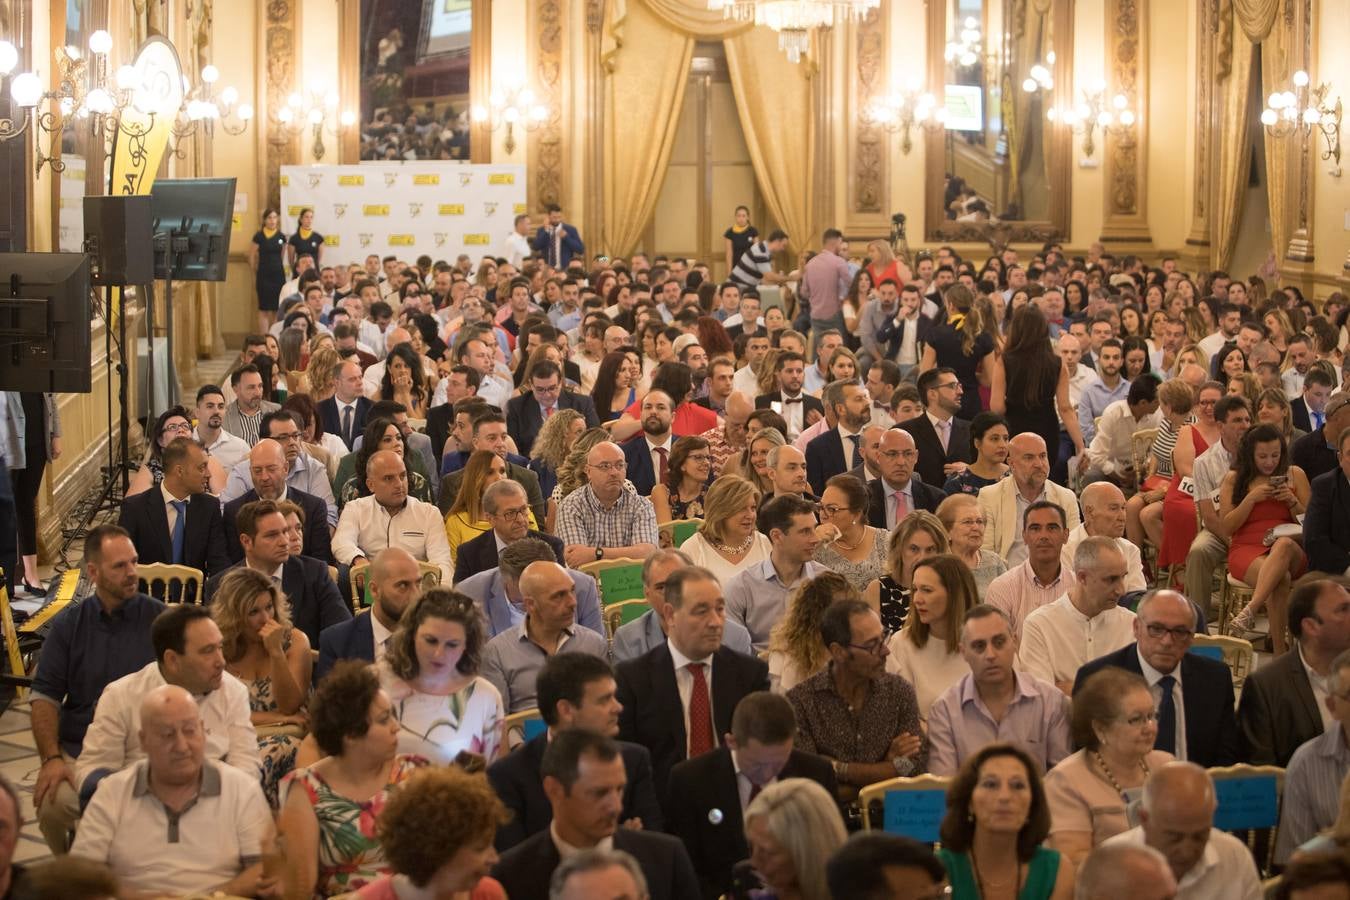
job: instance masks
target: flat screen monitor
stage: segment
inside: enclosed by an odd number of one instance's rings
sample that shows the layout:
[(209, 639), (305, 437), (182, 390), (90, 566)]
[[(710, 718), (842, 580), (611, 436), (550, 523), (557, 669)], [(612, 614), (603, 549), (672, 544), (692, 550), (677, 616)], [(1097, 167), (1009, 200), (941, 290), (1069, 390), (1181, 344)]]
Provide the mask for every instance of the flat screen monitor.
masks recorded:
[(984, 130), (983, 105), (983, 89), (980, 85), (949, 84), (945, 85), (945, 97), (944, 101), (947, 112), (945, 126), (947, 130), (956, 131), (979, 132)]
[[(234, 208), (235, 178), (222, 179), (195, 179), (157, 180), (152, 186), (152, 227), (155, 251), (155, 278), (188, 281), (224, 281)], [(178, 242), (177, 252), (172, 255), (172, 271), (169, 251), (171, 238)]]
[(88, 393), (91, 389), (91, 332), (90, 269), (87, 255), (78, 253), (0, 253), (0, 390), (15, 391)]

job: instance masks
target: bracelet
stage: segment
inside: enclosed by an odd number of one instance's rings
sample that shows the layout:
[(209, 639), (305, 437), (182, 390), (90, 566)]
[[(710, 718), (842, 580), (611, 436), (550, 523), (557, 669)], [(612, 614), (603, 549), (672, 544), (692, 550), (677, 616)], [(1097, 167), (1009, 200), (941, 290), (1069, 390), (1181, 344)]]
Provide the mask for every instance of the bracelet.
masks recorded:
[(62, 758), (62, 754), (59, 752), (48, 755), (42, 758), (41, 763), (43, 765), (50, 761)]

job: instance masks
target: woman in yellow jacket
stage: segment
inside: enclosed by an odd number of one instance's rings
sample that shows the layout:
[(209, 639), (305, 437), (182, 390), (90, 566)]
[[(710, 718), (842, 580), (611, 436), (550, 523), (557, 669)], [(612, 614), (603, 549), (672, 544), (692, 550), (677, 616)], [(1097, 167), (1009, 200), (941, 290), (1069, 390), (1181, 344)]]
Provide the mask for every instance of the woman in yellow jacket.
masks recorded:
[[(482, 496), (488, 486), (506, 477), (506, 463), (491, 451), (479, 450), (471, 454), (464, 468), (464, 474), (459, 491), (445, 519), (445, 528), (453, 562), (457, 558), (458, 546), (488, 531), (493, 527), (483, 514), (481, 503)], [(538, 529), (532, 511), (529, 515), (529, 528)]]

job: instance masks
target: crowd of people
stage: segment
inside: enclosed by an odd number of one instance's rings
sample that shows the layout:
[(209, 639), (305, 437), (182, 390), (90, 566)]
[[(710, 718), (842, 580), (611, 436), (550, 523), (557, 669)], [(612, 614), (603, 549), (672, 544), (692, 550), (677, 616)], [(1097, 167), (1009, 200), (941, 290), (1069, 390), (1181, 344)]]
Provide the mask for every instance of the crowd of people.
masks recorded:
[[(1350, 449), (1350, 393), (1342, 392), (1350, 305), (1339, 293), (1314, 303), (1296, 291), (1104, 252), (1069, 258), (1058, 245), (971, 262), (947, 246), (898, 259), (883, 241), (855, 261), (838, 230), (787, 266), (783, 231), (758, 236), (743, 208), (726, 236), (730, 276), (719, 284), (697, 260), (592, 257), (556, 207), (534, 237), (517, 221), (517, 257), (320, 262), (321, 239), (303, 217), (305, 245), (260, 231), (278, 260), (289, 246), (295, 281), (276, 286), (278, 318), (245, 340), (227, 380), (160, 414), (118, 524), (93, 529), (83, 551), (93, 595), (56, 615), (38, 661), (31, 720), (42, 763), (33, 800), (52, 851), (98, 866), (126, 892), (300, 897), (735, 898), (986, 898), (1260, 898), (1268, 864), (1214, 824), (1219, 800), (1209, 769), (1244, 762), (1287, 770), (1275, 858), (1286, 896), (1307, 898), (1350, 873)], [(883, 831), (868, 786), (925, 773), (948, 779), (940, 851)], [(1263, 659), (1237, 691), (1227, 663), (1189, 650), (1212, 629), (1254, 643)], [(137, 565), (179, 563), (203, 572), (202, 597), (141, 593)], [(644, 600), (612, 616), (592, 563), (620, 566)], [(274, 296), (259, 268), (260, 310)]]

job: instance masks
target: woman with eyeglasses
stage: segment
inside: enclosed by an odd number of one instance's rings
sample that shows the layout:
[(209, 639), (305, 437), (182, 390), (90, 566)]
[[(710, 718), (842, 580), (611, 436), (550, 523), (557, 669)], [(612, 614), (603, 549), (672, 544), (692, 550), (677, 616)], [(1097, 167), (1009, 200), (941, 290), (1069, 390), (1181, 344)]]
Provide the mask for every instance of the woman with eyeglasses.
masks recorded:
[[(151, 430), (147, 453), (142, 465), (130, 480), (126, 496), (131, 496), (159, 486), (164, 476), (162, 461), (162, 449), (177, 438), (195, 438), (191, 415), (187, 409), (181, 406), (173, 406), (161, 413)], [(227, 474), (218, 461), (208, 455), (208, 477), (207, 492), (217, 495), (224, 489)]]
[(1153, 749), (1158, 730), (1154, 699), (1147, 681), (1139, 674), (1109, 666), (1089, 677), (1078, 689), (1072, 700), (1071, 730), (1074, 743), (1082, 748), (1053, 767), (1044, 780), (1051, 815), (1050, 846), (1066, 856), (1076, 868), (1097, 845), (1131, 827), (1127, 810), (1141, 798), (1143, 785), (1152, 770), (1174, 758), (1170, 753)]
[(970, 569), (975, 580), (979, 596), (982, 602), (991, 581), (1008, 570), (1007, 562), (996, 553), (982, 548), (986, 525), (982, 510), (975, 495), (958, 493), (948, 496), (939, 506), (935, 513), (947, 532), (951, 553), (961, 560)]
[(654, 486), (650, 495), (658, 524), (684, 519), (701, 519), (704, 514), (705, 495), (711, 479), (712, 460), (709, 442), (700, 436), (684, 436), (674, 441), (669, 457), (666, 480)]
[(888, 635), (898, 633), (903, 627), (910, 611), (913, 570), (921, 560), (949, 551), (949, 542), (941, 521), (931, 513), (923, 510), (916, 510), (908, 515), (899, 523), (889, 539), (886, 572), (867, 586), (862, 597), (880, 616), (884, 629)]
[(885, 573), (888, 537), (886, 530), (867, 525), (868, 496), (866, 488), (861, 480), (850, 474), (832, 476), (826, 483), (819, 507), (820, 525), (818, 532), (824, 541), (816, 550), (815, 561), (843, 577), (860, 593)]
[(1006, 476), (1009, 469), (1007, 463), (1010, 432), (1007, 420), (1002, 415), (991, 412), (981, 412), (970, 423), (972, 443), (977, 459), (963, 471), (950, 477), (944, 485), (944, 492), (949, 495), (962, 494), (976, 496), (982, 488), (996, 483)]

